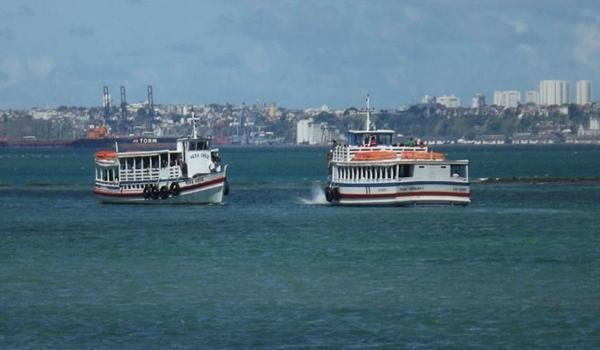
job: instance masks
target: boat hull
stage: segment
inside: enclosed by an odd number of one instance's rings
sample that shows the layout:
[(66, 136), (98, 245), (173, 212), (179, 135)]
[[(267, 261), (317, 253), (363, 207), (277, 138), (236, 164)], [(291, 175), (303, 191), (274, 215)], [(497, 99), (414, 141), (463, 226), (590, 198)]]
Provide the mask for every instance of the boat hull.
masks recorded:
[(388, 183), (372, 184), (354, 184), (332, 183), (325, 189), (326, 193), (329, 191), (329, 195), (333, 204), (346, 205), (404, 205), (408, 206), (413, 205), (468, 205), (470, 202), (470, 190), (468, 182), (434, 181), (416, 181), (414, 182)]
[(221, 203), (226, 192), (227, 180), (224, 172), (219, 174), (205, 175), (196, 179), (179, 180), (180, 192), (177, 194), (170, 193), (166, 198), (159, 197), (145, 196), (143, 190), (125, 190), (118, 186), (111, 188), (97, 185), (94, 191), (97, 197), (102, 203), (125, 204), (210, 204)]

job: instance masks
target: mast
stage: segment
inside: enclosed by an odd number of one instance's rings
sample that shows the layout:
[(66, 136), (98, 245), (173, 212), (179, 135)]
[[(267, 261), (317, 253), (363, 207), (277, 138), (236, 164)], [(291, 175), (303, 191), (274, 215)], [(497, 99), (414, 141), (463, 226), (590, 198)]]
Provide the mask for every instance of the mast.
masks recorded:
[(196, 121), (195, 114), (193, 109), (193, 107), (191, 111), (192, 115), (192, 119), (191, 117), (193, 130), (192, 137), (194, 139), (198, 138), (196, 126)]
[(366, 101), (367, 108), (367, 112), (366, 125), (365, 130), (368, 131), (370, 130), (370, 96), (371, 95), (367, 94)]

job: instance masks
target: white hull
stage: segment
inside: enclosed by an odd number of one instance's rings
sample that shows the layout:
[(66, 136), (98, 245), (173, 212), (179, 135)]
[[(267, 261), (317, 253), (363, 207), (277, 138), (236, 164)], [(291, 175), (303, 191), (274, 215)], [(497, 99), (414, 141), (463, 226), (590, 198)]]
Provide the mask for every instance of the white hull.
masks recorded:
[(333, 183), (328, 187), (334, 191), (332, 203), (343, 205), (468, 205), (470, 202), (470, 191), (468, 183), (463, 182), (431, 181), (415, 181), (413, 182), (407, 182), (391, 184), (353, 184)]
[(225, 191), (226, 181), (225, 172), (216, 174), (206, 175), (194, 181), (190, 180), (180, 182), (180, 193), (177, 195), (171, 194), (166, 198), (157, 197), (159, 198), (145, 197), (143, 190), (124, 190), (119, 187), (109, 188), (97, 186), (94, 192), (102, 203), (141, 204), (207, 204), (222, 203)]

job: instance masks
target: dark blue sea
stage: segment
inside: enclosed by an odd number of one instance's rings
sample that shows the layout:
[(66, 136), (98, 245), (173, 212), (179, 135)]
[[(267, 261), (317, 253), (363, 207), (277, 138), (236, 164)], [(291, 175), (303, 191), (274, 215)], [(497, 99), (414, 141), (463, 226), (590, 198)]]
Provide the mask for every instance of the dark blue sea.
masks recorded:
[[(505, 147), (456, 147), (443, 149), (451, 158), (471, 160), (470, 178), (538, 178), (534, 182), (472, 183), (472, 204), (467, 207), (341, 207), (325, 205), (319, 190), (326, 178), (325, 148), (223, 148), (222, 159), (230, 164), (231, 193), (223, 205), (197, 206), (99, 204), (93, 196), (93, 151), (77, 149), (0, 149), (0, 348), (106, 349), (217, 348), (373, 348), (378, 349), (421, 348), (562, 348), (585, 349), (600, 348), (600, 183), (567, 180), (575, 177), (600, 177), (600, 147), (585, 146)], [(560, 182), (543, 182), (552, 176), (567, 179)]]

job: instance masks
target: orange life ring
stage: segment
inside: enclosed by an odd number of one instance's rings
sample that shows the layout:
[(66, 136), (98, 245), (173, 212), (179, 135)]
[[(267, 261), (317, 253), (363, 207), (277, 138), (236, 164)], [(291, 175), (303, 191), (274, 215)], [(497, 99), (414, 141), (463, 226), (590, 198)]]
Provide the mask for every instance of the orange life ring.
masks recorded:
[(357, 152), (354, 156), (352, 160), (355, 161), (368, 161), (383, 160), (387, 160), (396, 159), (396, 153), (393, 151), (365, 151), (363, 152)]
[(102, 151), (97, 151), (95, 157), (101, 159), (113, 159), (117, 157), (117, 153), (116, 151), (108, 150), (100, 150)]
[(402, 159), (428, 160), (444, 160), (445, 158), (445, 154), (440, 152), (436, 152), (416, 151), (406, 151), (402, 152)]

